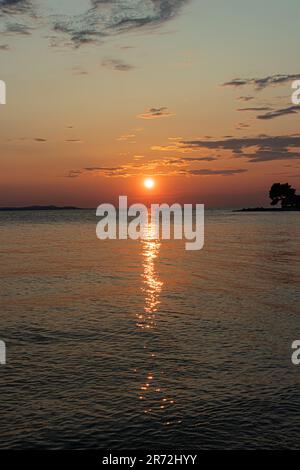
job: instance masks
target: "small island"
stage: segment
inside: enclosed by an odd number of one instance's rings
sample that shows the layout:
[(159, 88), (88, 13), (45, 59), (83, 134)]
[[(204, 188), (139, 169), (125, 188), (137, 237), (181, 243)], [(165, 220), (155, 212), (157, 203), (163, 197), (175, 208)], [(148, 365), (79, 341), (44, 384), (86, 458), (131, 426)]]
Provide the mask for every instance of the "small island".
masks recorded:
[(33, 206), (15, 207), (0, 207), (0, 211), (51, 211), (72, 210), (78, 210), (82, 209), (82, 208), (70, 206), (60, 206), (50, 205), (46, 206), (34, 205)]
[(282, 206), (278, 208), (273, 207), (269, 208), (262, 207), (250, 208), (245, 208), (234, 211), (237, 212), (277, 212), (296, 211), (300, 211), (300, 196), (296, 194), (296, 190), (287, 183), (282, 184), (280, 183), (274, 183), (271, 188), (269, 192), (269, 196), (271, 200), (271, 206), (276, 206), (279, 202)]

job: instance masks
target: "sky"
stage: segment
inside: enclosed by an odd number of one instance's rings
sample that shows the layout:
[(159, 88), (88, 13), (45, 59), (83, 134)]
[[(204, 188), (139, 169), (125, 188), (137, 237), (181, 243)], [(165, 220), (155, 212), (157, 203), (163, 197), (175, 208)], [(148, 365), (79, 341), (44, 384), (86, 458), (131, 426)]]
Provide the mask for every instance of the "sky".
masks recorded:
[[(77, 205), (83, 207), (95, 207), (103, 202), (116, 202), (119, 195), (128, 195), (130, 202), (203, 203), (210, 207), (231, 207), (269, 205), (268, 190), (273, 182), (288, 182), (300, 192), (300, 137), (299, 128), (300, 108), (291, 104), (292, 82), (300, 78), (300, 68), (298, 59), (300, 3), (294, 0), (156, 0), (0, 0), (0, 79), (5, 81), (7, 89), (7, 105), (0, 105), (0, 206), (19, 206), (35, 204)], [(142, 181), (149, 175), (155, 179), (155, 190), (146, 191)]]

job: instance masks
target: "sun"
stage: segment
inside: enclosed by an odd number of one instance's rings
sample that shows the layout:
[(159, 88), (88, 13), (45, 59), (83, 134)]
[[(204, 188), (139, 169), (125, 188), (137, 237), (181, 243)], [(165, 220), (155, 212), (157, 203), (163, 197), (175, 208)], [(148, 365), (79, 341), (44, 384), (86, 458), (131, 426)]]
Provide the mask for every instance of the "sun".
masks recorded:
[(149, 189), (153, 189), (155, 185), (155, 182), (153, 178), (152, 178), (149, 177), (144, 180), (144, 184), (145, 188)]

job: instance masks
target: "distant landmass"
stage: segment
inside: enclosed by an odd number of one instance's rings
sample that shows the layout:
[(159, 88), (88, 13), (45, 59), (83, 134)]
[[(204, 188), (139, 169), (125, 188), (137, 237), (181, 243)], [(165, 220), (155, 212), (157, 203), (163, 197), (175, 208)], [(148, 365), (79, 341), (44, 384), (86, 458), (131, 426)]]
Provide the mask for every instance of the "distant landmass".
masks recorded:
[(300, 208), (269, 208), (261, 207), (258, 207), (254, 208), (248, 208), (238, 209), (233, 212), (275, 212), (280, 213), (285, 212), (300, 211)]
[(81, 208), (73, 206), (60, 206), (50, 205), (46, 206), (34, 205), (33, 206), (15, 207), (0, 207), (0, 211), (36, 211), (61, 210), (86, 210), (83, 208)]
[(296, 190), (287, 183), (283, 184), (279, 183), (274, 183), (271, 188), (269, 192), (269, 196), (271, 200), (271, 205), (275, 206), (279, 203), (281, 203), (281, 209), (273, 208), (266, 208), (262, 207), (252, 208), (246, 208), (238, 210), (237, 212), (277, 212), (296, 211), (300, 211), (300, 196), (296, 194)]
[[(267, 208), (263, 207), (246, 208), (240, 209), (235, 209), (234, 212), (276, 212), (278, 213), (296, 211), (300, 211), (300, 195), (296, 195), (296, 190), (287, 183), (283, 184), (279, 183), (274, 183), (269, 192), (269, 196), (271, 200), (271, 207)], [(93, 210), (88, 208), (82, 208), (74, 206), (37, 205), (30, 205), (32, 206), (14, 207), (0, 207), (0, 212), (7, 211), (52, 211), (75, 210)], [(278, 203), (282, 204), (280, 208), (274, 208)]]

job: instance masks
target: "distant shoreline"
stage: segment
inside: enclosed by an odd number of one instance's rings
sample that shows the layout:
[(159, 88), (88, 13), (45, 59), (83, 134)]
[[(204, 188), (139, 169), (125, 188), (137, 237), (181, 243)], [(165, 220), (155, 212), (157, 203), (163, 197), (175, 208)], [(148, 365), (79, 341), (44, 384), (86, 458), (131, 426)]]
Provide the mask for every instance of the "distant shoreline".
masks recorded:
[[(48, 205), (46, 206), (34, 205), (32, 206), (10, 207), (0, 207), (0, 212), (4, 212), (15, 211), (19, 212), (26, 211), (60, 211), (81, 210), (96, 210), (93, 208), (85, 208), (73, 206), (62, 206)], [(279, 208), (271, 208), (258, 207), (254, 208), (229, 209), (234, 212), (275, 212), (279, 213), (288, 212), (295, 212), (300, 211), (300, 209), (296, 208), (289, 208), (285, 209)]]
[(46, 206), (32, 205), (34, 206), (14, 207), (0, 207), (0, 212), (15, 211), (48, 211), (52, 210), (56, 211), (67, 210), (92, 210), (88, 208), (83, 208), (72, 206), (56, 206), (52, 205)]
[(256, 208), (247, 208), (237, 209), (233, 211), (236, 212), (278, 212), (276, 213), (291, 212), (300, 211), (300, 209), (296, 208), (288, 208), (284, 209), (280, 208), (270, 208), (258, 207)]

